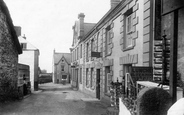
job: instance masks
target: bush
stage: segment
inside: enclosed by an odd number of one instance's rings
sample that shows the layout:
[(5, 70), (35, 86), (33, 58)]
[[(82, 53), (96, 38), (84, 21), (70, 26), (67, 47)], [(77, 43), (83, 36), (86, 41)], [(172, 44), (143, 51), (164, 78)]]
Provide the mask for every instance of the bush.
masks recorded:
[(171, 102), (171, 98), (170, 94), (166, 91), (160, 88), (146, 88), (142, 89), (139, 93), (137, 102), (138, 104), (137, 108), (138, 112), (138, 115), (167, 115), (167, 111), (171, 105), (172, 104)]

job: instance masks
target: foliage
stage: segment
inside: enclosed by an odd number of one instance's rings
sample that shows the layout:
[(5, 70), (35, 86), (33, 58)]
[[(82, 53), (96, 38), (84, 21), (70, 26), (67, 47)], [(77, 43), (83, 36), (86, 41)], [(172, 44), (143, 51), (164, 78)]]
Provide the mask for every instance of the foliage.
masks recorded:
[(171, 105), (171, 97), (168, 92), (160, 88), (146, 88), (144, 89), (139, 93), (137, 102), (139, 111), (138, 109), (140, 115), (166, 115), (167, 113), (167, 111)]

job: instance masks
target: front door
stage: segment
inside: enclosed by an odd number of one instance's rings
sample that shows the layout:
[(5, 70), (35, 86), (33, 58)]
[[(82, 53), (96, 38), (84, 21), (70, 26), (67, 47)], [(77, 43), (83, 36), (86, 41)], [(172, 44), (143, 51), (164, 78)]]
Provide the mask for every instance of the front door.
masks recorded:
[(100, 99), (100, 69), (97, 69), (97, 71), (96, 75), (97, 73), (96, 78), (96, 98)]

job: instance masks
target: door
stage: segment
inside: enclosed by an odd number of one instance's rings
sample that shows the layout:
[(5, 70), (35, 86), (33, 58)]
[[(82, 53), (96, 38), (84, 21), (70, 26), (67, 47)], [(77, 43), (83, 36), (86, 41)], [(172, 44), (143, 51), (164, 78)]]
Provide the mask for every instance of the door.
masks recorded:
[(79, 88), (78, 84), (79, 86), (78, 80), (79, 82), (78, 77), (78, 69), (76, 69), (76, 88)]
[(100, 69), (97, 69), (97, 71), (96, 75), (97, 73), (96, 78), (96, 98), (100, 99)]

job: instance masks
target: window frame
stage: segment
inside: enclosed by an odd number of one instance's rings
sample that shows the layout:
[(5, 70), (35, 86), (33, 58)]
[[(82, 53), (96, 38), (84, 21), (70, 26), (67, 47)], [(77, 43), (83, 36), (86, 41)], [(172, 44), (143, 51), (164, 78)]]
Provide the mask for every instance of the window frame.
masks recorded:
[(94, 70), (95, 69), (91, 68), (91, 70), (90, 74), (91, 72), (90, 77), (90, 87), (92, 88), (94, 86), (93, 81), (93, 76), (94, 78), (93, 74)]
[(89, 85), (89, 68), (86, 68), (86, 86), (88, 89)]
[(126, 44), (125, 42), (126, 48), (132, 47), (133, 45), (132, 32), (133, 32), (132, 27), (133, 29), (133, 23), (132, 25), (133, 22), (132, 13), (130, 14), (126, 17), (126, 23), (125, 21), (126, 25), (125, 24), (126, 28), (125, 26), (126, 30), (125, 28), (126, 34), (125, 33), (126, 38), (125, 36), (126, 39)]
[(133, 38), (134, 27), (133, 24), (133, 8), (130, 8), (130, 9), (126, 11), (123, 15), (124, 15), (124, 19), (123, 24), (124, 22), (123, 26), (124, 24), (123, 29), (123, 51), (125, 51), (130, 50), (134, 48), (135, 44), (134, 42), (135, 42)]
[(110, 41), (110, 36), (111, 32), (110, 25), (104, 30), (106, 30), (105, 35), (105, 54), (106, 56), (109, 55), (109, 52), (110, 48), (109, 50), (110, 45), (109, 47)]
[(80, 58), (82, 58), (82, 43), (80, 46)]
[(89, 53), (88, 55), (89, 51), (88, 53), (89, 47), (89, 43), (86, 43), (86, 62), (89, 62)]
[(61, 65), (61, 71), (64, 72), (65, 71), (64, 66), (65, 65)]
[[(108, 95), (110, 94), (110, 87), (112, 80), (112, 75), (110, 73), (110, 66), (106, 66), (105, 69), (105, 94)], [(109, 82), (109, 76), (111, 78), (111, 82)]]
[(82, 83), (82, 68), (80, 68), (79, 72), (80, 70), (80, 76), (78, 77), (80, 77), (79, 81), (81, 85)]

